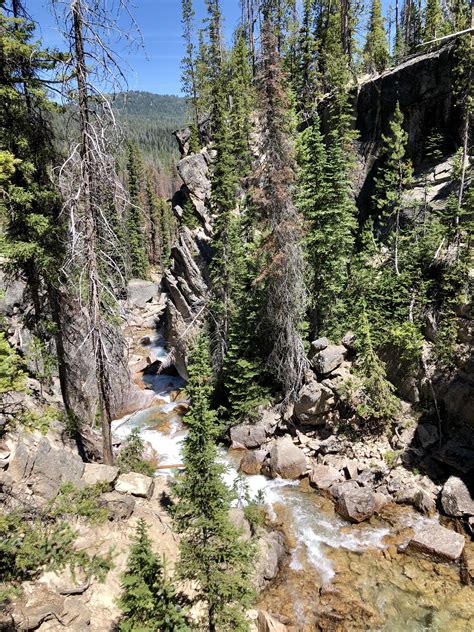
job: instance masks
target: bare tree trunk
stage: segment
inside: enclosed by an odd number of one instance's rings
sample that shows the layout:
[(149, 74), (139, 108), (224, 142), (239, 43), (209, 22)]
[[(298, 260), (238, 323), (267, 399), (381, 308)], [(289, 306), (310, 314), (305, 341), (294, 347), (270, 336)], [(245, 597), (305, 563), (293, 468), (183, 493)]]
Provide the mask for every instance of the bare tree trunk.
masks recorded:
[(87, 72), (84, 47), (84, 26), (81, 0), (74, 0), (71, 8), (73, 20), (76, 75), (78, 90), (78, 98), (81, 140), (80, 155), (82, 164), (84, 219), (84, 236), (86, 276), (88, 284), (88, 310), (95, 361), (100, 403), (103, 445), (103, 461), (107, 464), (113, 464), (113, 456), (111, 434), (110, 390), (107, 375), (107, 363), (103, 340), (101, 306), (101, 294), (97, 258), (97, 231), (96, 214), (93, 203), (94, 191), (94, 171), (92, 155), (89, 96), (87, 86)]

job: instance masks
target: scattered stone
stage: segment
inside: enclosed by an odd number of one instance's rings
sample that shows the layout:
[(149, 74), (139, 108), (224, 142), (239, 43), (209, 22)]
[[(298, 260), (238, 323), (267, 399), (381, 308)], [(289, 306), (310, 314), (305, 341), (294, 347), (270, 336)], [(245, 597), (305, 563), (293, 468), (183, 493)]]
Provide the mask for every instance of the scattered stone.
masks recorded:
[(134, 496), (146, 498), (150, 498), (153, 492), (154, 481), (151, 477), (141, 474), (133, 472), (120, 475), (115, 485), (115, 490), (123, 494), (128, 494)]
[(261, 610), (258, 612), (257, 627), (258, 632), (287, 632), (288, 628), (282, 623), (272, 616), (266, 612)]
[(463, 552), (465, 544), (464, 536), (442, 526), (438, 524), (434, 524), (424, 526), (423, 530), (418, 531), (410, 541), (406, 549), (407, 553), (419, 553), (427, 556), (435, 561), (458, 561)]
[(97, 483), (106, 483), (111, 484), (115, 481), (119, 474), (119, 467), (93, 463), (86, 463), (84, 467), (84, 472), (81, 481), (86, 485), (94, 485)]
[(231, 447), (232, 449), (255, 448), (259, 448), (267, 439), (265, 427), (261, 425), (238, 425), (230, 429)]
[(347, 488), (339, 497), (336, 506), (336, 510), (341, 516), (354, 523), (359, 523), (368, 519), (373, 515), (376, 509), (376, 503), (375, 494), (370, 490), (365, 488), (353, 489)]
[(107, 509), (109, 520), (118, 521), (127, 520), (133, 513), (135, 505), (135, 501), (133, 497), (113, 491), (100, 495), (99, 504)]
[(297, 418), (302, 424), (315, 425), (325, 425), (326, 421), (324, 415), (330, 411), (335, 405), (334, 393), (326, 386), (318, 382), (313, 378), (308, 381), (302, 388), (298, 394), (298, 398), (294, 405), (294, 413)]
[(359, 471), (358, 470), (358, 464), (357, 460), (348, 460), (346, 464), (344, 469), (347, 477), (350, 479), (356, 479), (358, 475)]
[(337, 482), (341, 480), (341, 475), (339, 470), (327, 465), (314, 465), (310, 475), (310, 481), (317, 489), (324, 490), (328, 489)]
[(267, 452), (263, 450), (257, 450), (255, 451), (249, 451), (245, 453), (240, 463), (239, 470), (246, 474), (251, 475), (257, 475), (261, 473), (262, 467), (267, 454)]
[(434, 498), (424, 489), (420, 488), (417, 492), (414, 499), (414, 505), (417, 510), (426, 515), (431, 516), (436, 513), (436, 504)]
[(327, 348), (317, 353), (312, 359), (312, 364), (318, 374), (325, 375), (330, 373), (340, 366), (344, 360), (348, 349), (341, 345), (329, 345)]
[(356, 338), (354, 332), (350, 331), (345, 334), (345, 335), (342, 339), (342, 345), (343, 345), (349, 350), (354, 350)]
[(444, 485), (441, 497), (441, 502), (444, 512), (450, 516), (460, 517), (464, 515), (470, 516), (474, 516), (474, 499), (469, 489), (463, 480), (455, 476), (451, 476)]
[(275, 441), (270, 451), (269, 467), (272, 476), (275, 477), (279, 476), (285, 479), (297, 479), (307, 472), (307, 463), (305, 454), (297, 447), (293, 443), (290, 437), (286, 436), (280, 438)]
[(439, 438), (438, 428), (432, 424), (420, 424), (417, 429), (417, 437), (419, 442), (423, 449), (426, 449), (438, 442)]
[(374, 496), (375, 504), (375, 513), (379, 513), (390, 501), (390, 500), (387, 496), (382, 493), (378, 492), (375, 492)]

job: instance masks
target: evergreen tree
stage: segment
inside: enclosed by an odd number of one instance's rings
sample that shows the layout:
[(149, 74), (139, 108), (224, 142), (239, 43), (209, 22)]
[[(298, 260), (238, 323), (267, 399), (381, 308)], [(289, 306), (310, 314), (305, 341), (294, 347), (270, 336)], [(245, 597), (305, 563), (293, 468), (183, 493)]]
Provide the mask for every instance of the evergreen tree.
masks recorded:
[(385, 30), (384, 20), (382, 16), (381, 0), (373, 0), (372, 4), (364, 49), (364, 61), (366, 71), (370, 73), (383, 71), (387, 67), (389, 60), (388, 42)]
[(423, 41), (427, 42), (437, 38), (444, 32), (444, 27), (445, 21), (440, 0), (427, 0), (424, 13), (423, 37)]
[(127, 219), (127, 229), (132, 275), (137, 278), (142, 278), (147, 275), (148, 264), (146, 253), (146, 237), (144, 229), (144, 221), (141, 195), (143, 174), (143, 163), (137, 143), (128, 143), (128, 159), (127, 163), (128, 183), (128, 187), (130, 198), (130, 204)]
[(184, 632), (190, 632), (191, 628), (187, 624), (184, 610), (181, 605), (182, 599), (166, 575), (165, 565), (153, 551), (151, 541), (148, 534), (148, 527), (144, 519), (139, 519), (137, 526), (136, 535), (130, 551), (126, 570), (123, 574), (121, 580), (123, 592), (118, 602), (123, 614), (119, 627), (120, 632)]
[(174, 521), (176, 530), (181, 536), (179, 570), (181, 577), (197, 582), (198, 590), (197, 599), (205, 604), (207, 626), (210, 632), (234, 632), (248, 630), (248, 624), (245, 619), (245, 611), (250, 606), (252, 595), (250, 584), (251, 565), (254, 555), (253, 546), (241, 539), (241, 533), (229, 520), (229, 510), (234, 496), (223, 480), (225, 466), (217, 461), (217, 450), (215, 442), (220, 430), (217, 415), (210, 407), (210, 399), (213, 389), (208, 342), (202, 335), (195, 344), (189, 363), (189, 379), (187, 391), (191, 404), (190, 412), (184, 417), (190, 431), (184, 442), (183, 457), (185, 468), (175, 481), (174, 490), (177, 500), (174, 510)]
[(400, 275), (399, 258), (399, 248), (401, 225), (401, 215), (403, 200), (403, 192), (412, 179), (412, 169), (411, 164), (406, 157), (408, 135), (403, 128), (403, 116), (398, 101), (389, 126), (390, 134), (382, 137), (384, 145), (383, 154), (383, 166), (377, 178), (374, 199), (375, 206), (381, 213), (382, 220), (389, 235), (393, 234), (393, 257), (395, 273)]
[(317, 50), (317, 43), (315, 37), (315, 4), (314, 0), (304, 0), (303, 5), (303, 17), (297, 45), (297, 55), (296, 71), (292, 77), (292, 84), (296, 95), (298, 112), (301, 112), (301, 117), (305, 119), (310, 116), (314, 108), (317, 88), (317, 62), (316, 58)]
[[(194, 21), (195, 15), (192, 0), (182, 0), (182, 14), (183, 36), (186, 46), (186, 53), (182, 63), (182, 85), (184, 94), (186, 95), (191, 112), (192, 128), (195, 133), (199, 134), (199, 101), (198, 86), (196, 72), (196, 54), (194, 40)], [(196, 150), (196, 139), (194, 139), (192, 150)]]
[(153, 265), (161, 265), (163, 268), (162, 255), (162, 242), (161, 225), (162, 221), (161, 214), (161, 206), (160, 201), (156, 193), (151, 171), (148, 170), (146, 178), (146, 208), (148, 219), (148, 224), (150, 228), (149, 237), (147, 241), (148, 249), (148, 260)]
[(400, 410), (400, 402), (394, 394), (396, 388), (387, 380), (386, 371), (384, 365), (377, 355), (373, 347), (370, 324), (366, 312), (365, 302), (361, 301), (359, 305), (359, 323), (357, 329), (357, 348), (358, 356), (356, 366), (357, 372), (362, 381), (358, 394), (359, 402), (357, 409), (358, 414), (362, 417), (369, 420), (391, 420)]
[(422, 19), (421, 6), (418, 0), (404, 0), (401, 12), (401, 16), (400, 31), (401, 35), (398, 54), (401, 58), (407, 55), (419, 52), (418, 44), (421, 44), (422, 36)]

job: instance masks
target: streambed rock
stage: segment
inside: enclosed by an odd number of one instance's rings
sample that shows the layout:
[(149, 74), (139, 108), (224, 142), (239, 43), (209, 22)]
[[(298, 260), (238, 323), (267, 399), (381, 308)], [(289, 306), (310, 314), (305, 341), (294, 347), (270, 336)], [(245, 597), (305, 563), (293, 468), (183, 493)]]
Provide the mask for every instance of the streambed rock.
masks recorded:
[(268, 453), (264, 450), (255, 450), (253, 451), (247, 451), (244, 455), (240, 462), (239, 470), (244, 473), (248, 475), (257, 475), (261, 473), (262, 467), (266, 457)]
[(335, 483), (341, 480), (342, 477), (340, 473), (336, 468), (326, 465), (317, 465), (319, 464), (313, 466), (310, 476), (310, 483), (318, 489), (323, 490), (329, 489)]
[(287, 626), (282, 623), (272, 616), (267, 612), (260, 610), (258, 613), (257, 624), (257, 628), (258, 632), (287, 632), (288, 629)]
[(301, 449), (294, 445), (290, 437), (286, 436), (278, 439), (274, 442), (270, 451), (269, 467), (270, 473), (273, 477), (280, 477), (286, 479), (290, 479), (294, 480), (299, 478), (307, 472), (307, 463), (305, 454)]
[(459, 477), (451, 476), (446, 482), (442, 491), (441, 502), (444, 510), (447, 515), (456, 517), (460, 517), (465, 515), (472, 516), (474, 515), (474, 500), (468, 487)]
[(358, 488), (348, 488), (343, 490), (336, 503), (336, 510), (341, 516), (350, 521), (355, 523), (359, 523), (368, 519), (375, 513), (377, 506), (376, 498), (374, 492), (366, 488)]
[(436, 561), (458, 561), (463, 552), (465, 544), (465, 540), (464, 536), (435, 523), (423, 527), (410, 541), (406, 549), (408, 553), (422, 554)]
[(257, 552), (254, 579), (257, 590), (263, 590), (267, 584), (277, 576), (281, 565), (286, 555), (285, 543), (283, 534), (275, 531), (264, 534), (257, 542)]
[(232, 449), (253, 448), (258, 448), (265, 442), (267, 437), (265, 427), (262, 425), (238, 425), (230, 429), (231, 447)]

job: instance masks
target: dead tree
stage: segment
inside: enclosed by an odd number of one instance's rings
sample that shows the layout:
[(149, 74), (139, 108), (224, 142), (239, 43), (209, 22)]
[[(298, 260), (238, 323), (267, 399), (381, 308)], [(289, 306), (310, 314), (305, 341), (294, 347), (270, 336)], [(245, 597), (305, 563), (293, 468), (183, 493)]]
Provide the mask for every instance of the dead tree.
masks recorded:
[(259, 81), (261, 127), (262, 131), (261, 165), (256, 174), (255, 200), (262, 211), (268, 235), (266, 242), (266, 267), (260, 276), (260, 281), (265, 284), (265, 304), (263, 318), (265, 332), (269, 345), (267, 362), (269, 369), (283, 389), (286, 402), (296, 398), (308, 365), (299, 328), (304, 318), (306, 299), (304, 283), (304, 259), (301, 243), (302, 231), (301, 220), (292, 198), (295, 179), (294, 149), (292, 145), (288, 116), (289, 107), (284, 87), (284, 79), (278, 54), (273, 12), (269, 9), (264, 15), (262, 38), (262, 64)]
[[(69, 312), (62, 325), (67, 328), (72, 315), (82, 323), (83, 340), (78, 341), (77, 357), (87, 349), (93, 365), (91, 373), (97, 395), (103, 442), (103, 462), (109, 464), (113, 462), (111, 423), (114, 413), (118, 410), (124, 384), (117, 384), (115, 377), (126, 365), (123, 340), (117, 320), (118, 310), (116, 297), (125, 284), (121, 266), (113, 254), (121, 251), (110, 212), (121, 214), (128, 201), (115, 170), (115, 160), (111, 146), (117, 133), (113, 111), (104, 92), (116, 88), (123, 76), (112, 49), (108, 43), (122, 34), (118, 26), (118, 18), (122, 11), (128, 12), (125, 0), (52, 0), (58, 23), (69, 46), (69, 57), (63, 70), (65, 99), (75, 117), (79, 133), (77, 141), (72, 144), (67, 159), (58, 170), (58, 180), (63, 199), (63, 211), (68, 217), (68, 229), (67, 257), (64, 267), (64, 300), (69, 302)], [(86, 392), (89, 384), (82, 386)]]

